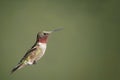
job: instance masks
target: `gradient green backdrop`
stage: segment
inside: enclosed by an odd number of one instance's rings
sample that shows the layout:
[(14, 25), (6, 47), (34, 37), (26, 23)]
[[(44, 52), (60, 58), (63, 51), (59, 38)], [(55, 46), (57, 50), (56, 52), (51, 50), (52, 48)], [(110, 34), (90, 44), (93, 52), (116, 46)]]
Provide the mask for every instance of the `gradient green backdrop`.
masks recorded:
[[(31, 0), (0, 0), (0, 80), (120, 80), (120, 29), (120, 7), (119, 0), (37, 0), (39, 1)], [(28, 49), (34, 44), (36, 37), (37, 32), (44, 30), (52, 30), (63, 26), (64, 30), (55, 33), (50, 36), (46, 53), (40, 61), (35, 65), (26, 67), (18, 71), (11, 75), (10, 74), (11, 69), (16, 65), (23, 56)]]

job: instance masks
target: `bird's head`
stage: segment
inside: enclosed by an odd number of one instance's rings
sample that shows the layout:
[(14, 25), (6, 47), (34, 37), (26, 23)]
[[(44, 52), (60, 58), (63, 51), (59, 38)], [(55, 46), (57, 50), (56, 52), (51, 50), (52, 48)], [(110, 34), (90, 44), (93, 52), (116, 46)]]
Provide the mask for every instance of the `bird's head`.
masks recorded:
[(59, 29), (55, 29), (51, 31), (46, 31), (38, 32), (37, 37), (37, 41), (41, 43), (47, 43), (48, 38), (51, 33), (62, 30), (64, 28), (57, 28)]
[(37, 37), (38, 42), (45, 43), (47, 43), (48, 36), (53, 32), (49, 31), (41, 31), (43, 32), (38, 32)]

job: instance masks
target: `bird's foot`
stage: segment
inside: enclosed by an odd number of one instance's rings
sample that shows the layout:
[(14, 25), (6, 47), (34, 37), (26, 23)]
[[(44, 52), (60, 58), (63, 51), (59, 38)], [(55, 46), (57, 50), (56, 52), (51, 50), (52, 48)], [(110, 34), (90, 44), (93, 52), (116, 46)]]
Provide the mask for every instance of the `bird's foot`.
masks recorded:
[(34, 60), (33, 64), (37, 64), (36, 60), (35, 62)]

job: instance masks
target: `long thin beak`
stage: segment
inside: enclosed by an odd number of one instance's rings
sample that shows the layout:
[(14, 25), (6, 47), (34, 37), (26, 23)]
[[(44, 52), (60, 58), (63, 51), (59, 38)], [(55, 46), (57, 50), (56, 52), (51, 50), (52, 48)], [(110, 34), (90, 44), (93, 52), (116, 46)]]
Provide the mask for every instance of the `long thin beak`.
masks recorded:
[(63, 30), (63, 28), (59, 28), (52, 30), (51, 33), (54, 32)]
[(55, 29), (51, 31), (45, 31), (46, 33), (50, 34), (54, 32), (62, 30), (64, 28), (58, 28), (56, 29)]

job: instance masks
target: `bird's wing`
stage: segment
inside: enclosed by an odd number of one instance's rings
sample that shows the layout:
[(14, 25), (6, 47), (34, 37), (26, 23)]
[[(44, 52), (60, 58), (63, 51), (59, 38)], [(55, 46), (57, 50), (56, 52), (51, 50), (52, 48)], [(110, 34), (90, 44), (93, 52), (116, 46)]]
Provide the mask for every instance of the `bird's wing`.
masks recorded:
[(33, 52), (37, 50), (37, 48), (35, 47), (33, 48), (32, 48), (26, 52), (26, 53), (20, 61), (20, 63), (24, 60)]

